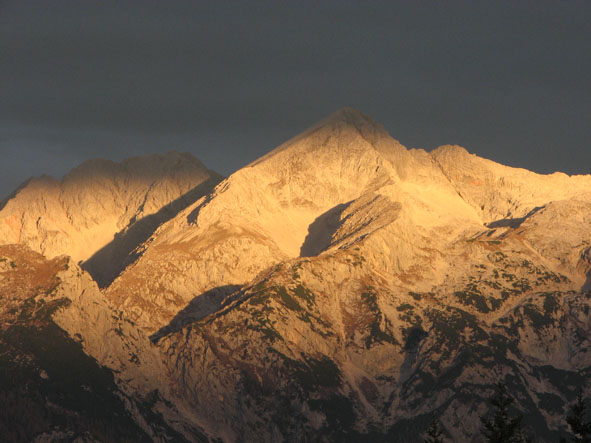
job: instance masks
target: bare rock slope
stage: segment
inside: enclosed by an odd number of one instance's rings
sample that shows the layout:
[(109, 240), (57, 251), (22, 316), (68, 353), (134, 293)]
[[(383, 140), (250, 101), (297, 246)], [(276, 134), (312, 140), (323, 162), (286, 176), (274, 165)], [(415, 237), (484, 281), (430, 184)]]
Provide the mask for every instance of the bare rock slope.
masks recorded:
[[(431, 230), (441, 230), (442, 235), (482, 224), (477, 211), (460, 198), (435, 161), (424, 151), (409, 151), (392, 138), (378, 123), (352, 109), (343, 109), (223, 181), (207, 199), (196, 203), (162, 226), (146, 244), (145, 254), (109, 287), (107, 294), (114, 303), (122, 307), (135, 319), (151, 331), (167, 324), (179, 310), (193, 300), (196, 316), (215, 310), (222, 296), (255, 277), (258, 273), (280, 261), (306, 255), (315, 255), (339, 242), (345, 244), (383, 227), (417, 225), (419, 229), (403, 229), (396, 233), (392, 249), (383, 256), (393, 267), (406, 267), (408, 260), (414, 260), (409, 236), (430, 235)], [(194, 298), (213, 291), (214, 296)]]

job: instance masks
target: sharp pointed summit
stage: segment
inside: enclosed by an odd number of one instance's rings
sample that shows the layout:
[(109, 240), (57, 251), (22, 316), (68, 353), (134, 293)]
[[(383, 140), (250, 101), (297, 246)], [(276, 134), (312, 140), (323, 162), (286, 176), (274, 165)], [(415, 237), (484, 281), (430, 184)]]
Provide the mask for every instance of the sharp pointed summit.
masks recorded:
[[(162, 227), (151, 240), (145, 254), (119, 277), (108, 290), (115, 303), (144, 306), (136, 320), (149, 326), (151, 333), (155, 324), (164, 324), (198, 293), (241, 285), (275, 262), (307, 255), (317, 255), (332, 248), (354, 244), (368, 235), (389, 225), (410, 223), (422, 225), (443, 224), (460, 217), (469, 223), (480, 222), (474, 210), (461, 199), (428, 154), (423, 151), (409, 151), (395, 140), (379, 124), (352, 108), (343, 108), (251, 164), (233, 174), (220, 184), (205, 203), (196, 204)], [(141, 290), (129, 292), (129, 282), (138, 282), (148, 275), (160, 275), (158, 287), (150, 287), (154, 279), (147, 279)], [(163, 285), (182, 302), (177, 307), (169, 303), (164, 304), (159, 295)], [(394, 267), (404, 267), (414, 253), (409, 251), (409, 257), (392, 259)], [(438, 200), (445, 199), (452, 213), (441, 211)], [(215, 309), (215, 303), (210, 303), (204, 312)], [(423, 202), (418, 210), (414, 203), (418, 198)], [(179, 285), (178, 275), (183, 275), (183, 282)], [(210, 272), (199, 272), (207, 266)], [(435, 221), (435, 212), (440, 219)]]
[(344, 107), (331, 114), (250, 164), (247, 166), (256, 166), (276, 156), (277, 163), (287, 159), (303, 155), (308, 156), (317, 155), (321, 157), (326, 155), (319, 151), (329, 151), (333, 153), (333, 160), (339, 155), (356, 155), (362, 151), (379, 149), (385, 146), (403, 148), (397, 140), (393, 139), (383, 126), (368, 116), (352, 108)]
[(377, 122), (370, 117), (355, 109), (350, 107), (342, 107), (319, 122), (316, 126), (322, 126), (332, 124), (332, 125), (339, 124), (344, 124), (358, 128), (371, 127), (379, 128), (383, 129), (382, 125)]

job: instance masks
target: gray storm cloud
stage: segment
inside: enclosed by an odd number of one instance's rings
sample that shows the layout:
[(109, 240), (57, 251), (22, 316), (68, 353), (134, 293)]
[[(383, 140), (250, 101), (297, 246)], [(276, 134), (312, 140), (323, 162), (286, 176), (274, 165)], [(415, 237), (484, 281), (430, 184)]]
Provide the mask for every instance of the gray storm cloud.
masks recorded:
[(587, 2), (309, 2), (72, 2), (10, 1), (0, 4), (0, 153), (0, 196), (6, 195), (25, 178), (45, 172), (58, 176), (85, 159), (96, 156), (116, 159), (139, 154), (175, 150), (192, 152), (211, 168), (227, 175), (341, 106), (352, 106), (374, 117), (407, 146), (431, 149), (444, 143), (458, 143), (479, 154), (504, 163), (544, 172), (589, 173), (591, 129), (591, 5)]

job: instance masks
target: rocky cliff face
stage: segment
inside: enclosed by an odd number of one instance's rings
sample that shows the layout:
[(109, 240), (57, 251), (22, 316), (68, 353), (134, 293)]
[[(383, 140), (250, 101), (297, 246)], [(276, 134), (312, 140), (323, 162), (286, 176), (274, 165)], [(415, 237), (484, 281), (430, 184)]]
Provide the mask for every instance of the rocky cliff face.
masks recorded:
[[(414, 259), (410, 237), (430, 235), (432, 230), (461, 230), (472, 224), (481, 225), (477, 212), (460, 197), (431, 157), (423, 151), (408, 151), (390, 136), (379, 124), (351, 109), (344, 109), (239, 171), (220, 184), (206, 200), (198, 202), (161, 227), (149, 241), (142, 258), (124, 272), (109, 288), (107, 294), (114, 303), (122, 307), (150, 332), (168, 323), (178, 311), (194, 300), (194, 316), (200, 316), (217, 308), (222, 297), (274, 264), (290, 258), (317, 254), (339, 242), (345, 244), (387, 226), (402, 226), (396, 232), (384, 257), (391, 266), (407, 268)], [(215, 295), (196, 299), (197, 294)], [(407, 229), (412, 224), (419, 229)], [(347, 222), (340, 226), (341, 217)]]
[[(165, 219), (135, 251), (134, 260), (106, 289), (99, 291), (88, 275), (74, 265), (60, 272), (59, 290), (70, 303), (53, 311), (50, 320), (112, 374), (118, 390), (125, 394), (133, 422), (152, 440), (176, 435), (189, 440), (216, 438), (234, 441), (422, 441), (420, 436), (434, 417), (441, 420), (448, 440), (478, 441), (480, 421), (495, 382), (504, 379), (515, 396), (517, 407), (526, 413), (527, 431), (539, 441), (551, 441), (566, 433), (565, 414), (579, 387), (589, 390), (591, 361), (591, 215), (591, 176), (542, 175), (503, 166), (475, 156), (460, 147), (446, 146), (430, 152), (406, 149), (369, 117), (345, 108), (219, 183), (213, 190)], [(162, 418), (157, 427), (150, 426), (145, 404)]]

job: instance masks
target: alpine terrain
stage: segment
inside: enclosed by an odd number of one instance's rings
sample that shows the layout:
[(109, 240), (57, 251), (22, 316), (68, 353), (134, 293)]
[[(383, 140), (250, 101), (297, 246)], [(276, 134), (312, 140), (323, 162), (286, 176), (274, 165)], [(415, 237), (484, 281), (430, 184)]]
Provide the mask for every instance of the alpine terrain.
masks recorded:
[(0, 401), (7, 412), (0, 420), (0, 431), (12, 441), (291, 441), (420, 441), (432, 420), (439, 420), (446, 441), (482, 441), (480, 417), (486, 415), (496, 383), (504, 381), (523, 415), (525, 432), (537, 441), (555, 441), (570, 434), (565, 418), (580, 389), (591, 393), (591, 176), (543, 175), (482, 159), (457, 146), (442, 146), (430, 152), (405, 148), (371, 118), (346, 107), (225, 179), (186, 153), (130, 159), (119, 163), (93, 159), (70, 172), (60, 181), (46, 177), (30, 180), (0, 205)]

